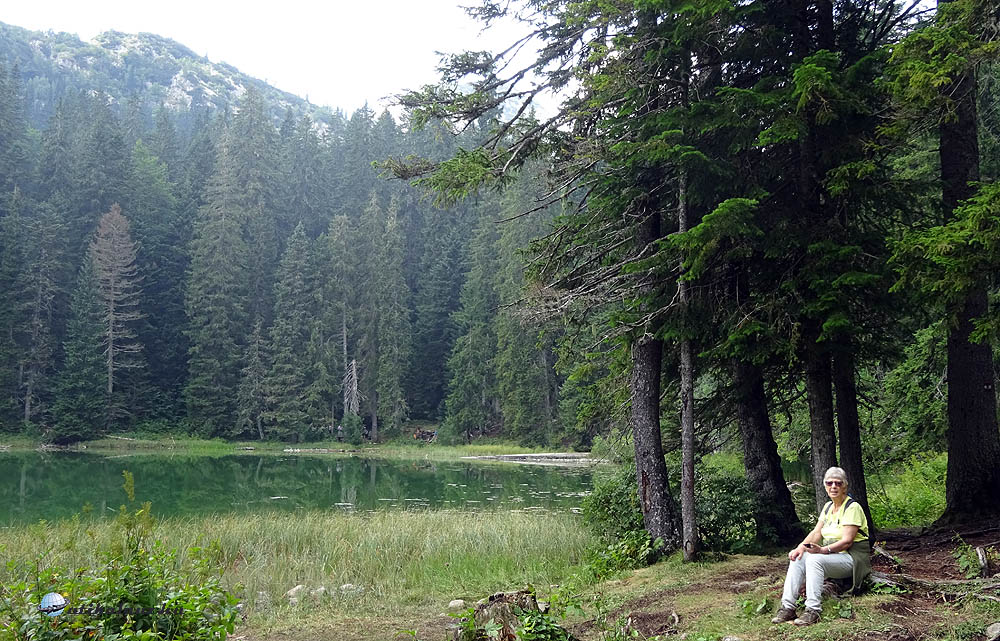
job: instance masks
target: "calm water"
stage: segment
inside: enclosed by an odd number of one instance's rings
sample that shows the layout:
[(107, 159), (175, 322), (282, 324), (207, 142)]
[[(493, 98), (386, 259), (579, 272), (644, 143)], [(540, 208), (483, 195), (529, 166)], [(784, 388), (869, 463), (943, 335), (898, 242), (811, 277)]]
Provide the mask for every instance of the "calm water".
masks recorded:
[(305, 509), (362, 511), (381, 509), (537, 509), (570, 510), (578, 507), (591, 482), (590, 469), (478, 463), (380, 460), (352, 457), (230, 455), (226, 456), (149, 455), (104, 456), (82, 453), (0, 452), (0, 525), (66, 518), (82, 511), (111, 515), (126, 499), (122, 486), (122, 470), (134, 474), (137, 502), (151, 501), (155, 515), (162, 516)]

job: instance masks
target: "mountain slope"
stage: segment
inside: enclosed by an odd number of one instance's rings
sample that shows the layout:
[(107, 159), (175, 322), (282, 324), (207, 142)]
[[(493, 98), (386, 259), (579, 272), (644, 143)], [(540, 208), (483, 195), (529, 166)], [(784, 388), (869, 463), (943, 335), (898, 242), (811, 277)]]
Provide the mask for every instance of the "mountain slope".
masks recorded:
[(263, 95), (273, 118), (278, 122), (289, 108), (300, 114), (308, 114), (316, 121), (329, 123), (333, 115), (329, 108), (316, 106), (297, 96), (280, 90), (227, 64), (215, 63), (170, 39), (148, 33), (130, 34), (114, 31), (103, 32), (88, 44), (72, 34), (33, 31), (0, 22), (0, 64), (20, 67), (29, 118), (36, 127), (42, 126), (52, 114), (59, 99), (68, 93), (82, 90), (103, 91), (114, 102), (123, 105), (137, 97), (147, 115), (161, 105), (178, 112), (206, 109), (214, 111), (233, 107), (249, 86), (254, 86)]

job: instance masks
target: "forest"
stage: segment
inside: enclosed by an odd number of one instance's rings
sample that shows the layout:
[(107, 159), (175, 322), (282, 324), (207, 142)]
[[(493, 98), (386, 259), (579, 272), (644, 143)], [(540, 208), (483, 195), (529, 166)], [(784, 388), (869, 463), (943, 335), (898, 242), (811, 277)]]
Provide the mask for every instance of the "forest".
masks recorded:
[[(61, 445), (128, 430), (238, 439), (302, 441), (329, 437), (336, 423), (356, 442), (406, 436), (407, 420), (434, 421), (446, 442), (496, 436), (526, 444), (582, 449), (619, 440), (632, 446), (646, 531), (673, 547), (695, 550), (694, 475), (700, 455), (726, 449), (740, 451), (757, 504), (756, 523), (782, 540), (799, 537), (780, 459), (807, 459), (815, 477), (839, 461), (866, 510), (865, 471), (895, 465), (921, 453), (947, 452), (946, 523), (1000, 515), (1000, 430), (997, 425), (996, 296), (999, 269), (997, 7), (984, 0), (953, 0), (936, 9), (892, 1), (524, 2), (485, 2), (470, 11), (487, 23), (504, 15), (524, 23), (526, 38), (503, 53), (469, 52), (443, 58), (441, 83), (400, 94), (401, 118), (365, 108), (322, 124), (291, 109), (277, 122), (258, 91), (250, 87), (232, 108), (190, 113), (68, 87), (44, 124), (33, 125), (18, 59), (0, 63), (0, 427)], [(561, 105), (552, 116), (534, 109), (545, 96)], [(515, 56), (531, 41), (538, 55)]]

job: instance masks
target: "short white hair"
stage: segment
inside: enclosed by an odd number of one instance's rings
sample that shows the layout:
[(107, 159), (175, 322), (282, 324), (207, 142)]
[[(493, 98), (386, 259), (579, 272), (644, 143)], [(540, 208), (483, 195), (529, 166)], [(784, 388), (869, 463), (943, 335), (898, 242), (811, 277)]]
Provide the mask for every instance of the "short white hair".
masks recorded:
[(829, 479), (837, 479), (842, 481), (844, 486), (847, 487), (849, 483), (848, 482), (845, 470), (839, 467), (834, 466), (827, 469), (824, 475), (824, 482)]

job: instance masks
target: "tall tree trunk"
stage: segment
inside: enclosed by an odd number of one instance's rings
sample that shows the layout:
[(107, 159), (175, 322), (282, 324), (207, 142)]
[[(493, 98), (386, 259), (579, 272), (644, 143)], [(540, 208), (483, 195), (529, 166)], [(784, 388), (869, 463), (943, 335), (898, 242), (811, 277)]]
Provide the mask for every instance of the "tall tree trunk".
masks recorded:
[[(660, 418), (660, 400), (662, 353), (663, 342), (655, 337), (656, 326), (650, 324), (632, 346), (631, 399), (631, 414), (639, 500), (646, 530), (653, 539), (662, 539), (665, 553), (672, 551), (679, 546), (676, 507), (669, 488), (669, 480), (661, 441)], [(644, 212), (645, 218), (637, 224), (635, 241), (638, 252), (649, 251), (661, 236), (659, 212), (652, 209)], [(643, 289), (643, 293), (653, 297), (656, 288), (654, 283), (648, 283)]]
[[(998, 431), (995, 380), (990, 342), (972, 343), (970, 339), (974, 319), (985, 315), (989, 309), (986, 279), (972, 289), (958, 309), (947, 340), (948, 414), (948, 461), (946, 491), (946, 510), (937, 523), (949, 524), (1000, 515), (1000, 436)], [(970, 70), (957, 78), (945, 91), (955, 102), (954, 117), (944, 119), (940, 127), (940, 157), (944, 213), (949, 217), (961, 201), (971, 197), (975, 191), (969, 184), (980, 179), (977, 106), (977, 83), (974, 70)]]
[(679, 543), (676, 508), (669, 487), (669, 481), (662, 446), (659, 420), (660, 406), (660, 370), (662, 358), (662, 341), (647, 335), (639, 339), (632, 347), (631, 401), (632, 424), (639, 498), (646, 530), (653, 539), (662, 538), (665, 553), (676, 549)]
[(869, 506), (862, 454), (862, 446), (860, 430), (860, 422), (857, 407), (857, 392), (856, 388), (854, 356), (849, 345), (845, 345), (843, 349), (836, 351), (833, 356), (833, 374), (836, 397), (836, 406), (839, 441), (840, 464), (847, 474), (850, 496), (862, 506), (871, 531), (875, 529)]
[[(693, 349), (690, 339), (686, 336), (680, 340), (680, 391), (681, 413), (682, 462), (681, 499), (683, 559), (688, 562), (698, 559), (699, 545), (695, 504), (695, 464), (694, 383)], [(687, 176), (681, 169), (678, 188), (678, 233), (685, 233), (688, 229)], [(687, 314), (690, 303), (690, 285), (683, 277), (683, 259), (680, 268), (681, 277), (678, 281), (678, 290), (680, 302), (683, 312)]]
[(341, 331), (342, 337), (342, 353), (345, 370), (345, 381), (343, 385), (343, 412), (342, 416), (346, 416), (351, 406), (351, 391), (347, 382), (348, 377), (346, 374), (351, 366), (347, 358), (348, 354), (347, 343), (346, 305), (344, 305), (341, 313), (342, 323)]
[(984, 316), (989, 308), (986, 288), (981, 288), (968, 295), (958, 315), (958, 325), (952, 328), (947, 339), (948, 425), (946, 435), (948, 454), (946, 489), (946, 510), (937, 523), (941, 525), (968, 522), (995, 521), (1000, 511), (1000, 435), (998, 431), (993, 360), (989, 342), (973, 343), (968, 339), (974, 328), (973, 319)]
[(807, 318), (803, 333), (806, 388), (810, 419), (811, 443), (811, 467), (817, 510), (821, 510), (828, 499), (823, 487), (823, 476), (828, 468), (837, 464), (836, 455), (836, 438), (834, 419), (831, 366), (830, 356), (824, 345), (819, 344), (820, 327), (818, 322)]
[(734, 369), (735, 396), (738, 422), (743, 448), (746, 477), (757, 500), (755, 508), (758, 536), (763, 539), (772, 532), (779, 543), (790, 544), (798, 542), (804, 534), (796, 513), (789, 489), (784, 479), (780, 460), (769, 417), (763, 375), (760, 367), (747, 361), (735, 361)]

